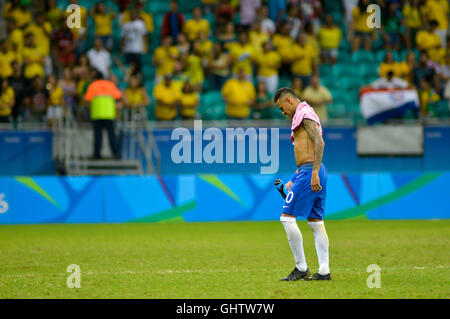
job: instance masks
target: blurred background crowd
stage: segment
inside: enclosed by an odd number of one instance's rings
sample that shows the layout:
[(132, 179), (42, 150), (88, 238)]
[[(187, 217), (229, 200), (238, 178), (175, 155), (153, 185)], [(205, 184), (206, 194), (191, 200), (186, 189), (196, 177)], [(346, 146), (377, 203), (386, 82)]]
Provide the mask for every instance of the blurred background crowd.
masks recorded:
[[(0, 51), (0, 122), (50, 122), (64, 117), (67, 109), (72, 110), (78, 121), (89, 121), (89, 105), (84, 97), (89, 84), (100, 78), (112, 81), (122, 92), (119, 117), (128, 109), (146, 108), (149, 120), (162, 121), (199, 118), (209, 120), (232, 119), (262, 119), (283, 118), (271, 100), (278, 87), (291, 86), (301, 99), (311, 104), (324, 123), (330, 118), (360, 119), (359, 94), (361, 88), (415, 88), (419, 93), (421, 117), (448, 117), (450, 93), (449, 9), (448, 0), (188, 0), (183, 1), (155, 0), (150, 1), (134, 0), (83, 1), (71, 0), (0, 0), (2, 8)], [(371, 28), (367, 22), (373, 12), (368, 12), (367, 7), (373, 3), (380, 7), (381, 28)], [(80, 25), (70, 28), (67, 21), (75, 21), (65, 9), (72, 3), (80, 6)]]

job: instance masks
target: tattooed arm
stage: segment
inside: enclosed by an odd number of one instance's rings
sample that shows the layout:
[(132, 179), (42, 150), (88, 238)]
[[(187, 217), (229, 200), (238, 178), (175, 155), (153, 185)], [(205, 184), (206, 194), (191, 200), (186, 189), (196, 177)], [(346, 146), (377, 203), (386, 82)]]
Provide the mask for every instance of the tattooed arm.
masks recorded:
[(316, 122), (312, 121), (313, 120), (304, 119), (302, 124), (306, 131), (309, 137), (312, 141), (314, 145), (314, 158), (312, 174), (311, 182), (311, 186), (312, 190), (316, 192), (321, 190), (322, 188), (320, 184), (319, 173), (320, 167), (322, 162), (324, 147), (324, 142), (320, 131), (318, 126)]

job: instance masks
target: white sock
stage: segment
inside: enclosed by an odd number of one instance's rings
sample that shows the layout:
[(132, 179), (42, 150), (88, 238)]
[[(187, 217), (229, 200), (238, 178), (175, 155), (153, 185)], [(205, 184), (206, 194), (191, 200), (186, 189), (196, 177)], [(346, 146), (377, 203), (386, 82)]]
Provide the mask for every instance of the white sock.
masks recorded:
[(296, 222), (296, 218), (284, 216), (281, 216), (280, 219), (284, 227), (287, 234), (287, 238), (296, 263), (296, 268), (301, 271), (306, 271), (307, 267), (306, 261), (303, 248), (303, 240), (301, 232)]
[(308, 224), (312, 230), (314, 235), (315, 241), (315, 245), (318, 258), (319, 266), (319, 274), (324, 275), (330, 273), (329, 266), (329, 243), (323, 220), (318, 222), (308, 222)]

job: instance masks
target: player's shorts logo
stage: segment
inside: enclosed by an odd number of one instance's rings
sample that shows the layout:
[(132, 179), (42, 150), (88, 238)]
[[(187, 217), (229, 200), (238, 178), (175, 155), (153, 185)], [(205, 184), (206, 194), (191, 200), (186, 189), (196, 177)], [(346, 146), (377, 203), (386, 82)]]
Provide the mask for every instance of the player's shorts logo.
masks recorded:
[(294, 194), (291, 190), (286, 197), (286, 203), (290, 203), (292, 201)]

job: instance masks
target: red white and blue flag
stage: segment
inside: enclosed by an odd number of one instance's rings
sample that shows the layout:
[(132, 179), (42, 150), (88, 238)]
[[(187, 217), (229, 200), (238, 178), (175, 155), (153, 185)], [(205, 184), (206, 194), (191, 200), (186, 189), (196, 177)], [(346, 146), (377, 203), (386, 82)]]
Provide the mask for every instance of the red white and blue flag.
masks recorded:
[(416, 115), (419, 109), (419, 99), (417, 91), (414, 89), (365, 89), (361, 91), (360, 98), (360, 108), (362, 114), (369, 124), (373, 124), (377, 122), (388, 120), (388, 119), (401, 117), (406, 111), (411, 109)]

